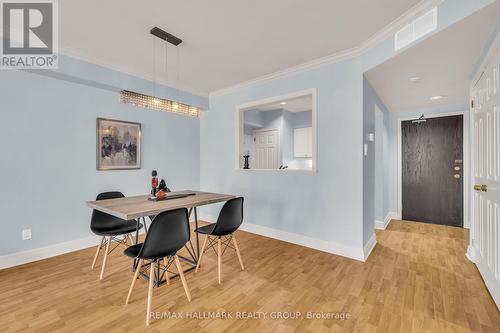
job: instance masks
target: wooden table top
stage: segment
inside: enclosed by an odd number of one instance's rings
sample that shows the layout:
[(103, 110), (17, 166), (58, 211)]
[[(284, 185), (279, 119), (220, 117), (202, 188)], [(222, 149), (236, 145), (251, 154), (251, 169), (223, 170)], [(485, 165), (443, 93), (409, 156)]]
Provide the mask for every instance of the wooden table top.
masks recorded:
[(86, 203), (88, 207), (98, 210), (125, 220), (134, 219), (145, 216), (156, 215), (164, 211), (180, 208), (190, 208), (220, 202), (224, 202), (236, 197), (233, 195), (194, 191), (187, 190), (185, 191), (169, 192), (167, 196), (172, 194), (195, 193), (195, 195), (191, 195), (186, 197), (160, 201), (148, 201), (149, 195), (143, 195), (105, 200), (93, 201), (89, 201)]

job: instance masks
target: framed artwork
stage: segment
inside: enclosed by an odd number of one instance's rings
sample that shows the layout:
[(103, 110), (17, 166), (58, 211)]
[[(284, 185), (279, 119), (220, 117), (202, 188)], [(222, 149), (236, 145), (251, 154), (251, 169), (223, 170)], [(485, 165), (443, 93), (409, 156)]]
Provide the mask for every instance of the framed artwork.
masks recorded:
[(96, 170), (112, 170), (141, 169), (141, 124), (137, 123), (101, 118), (97, 118), (96, 127), (97, 138), (96, 153), (97, 161)]

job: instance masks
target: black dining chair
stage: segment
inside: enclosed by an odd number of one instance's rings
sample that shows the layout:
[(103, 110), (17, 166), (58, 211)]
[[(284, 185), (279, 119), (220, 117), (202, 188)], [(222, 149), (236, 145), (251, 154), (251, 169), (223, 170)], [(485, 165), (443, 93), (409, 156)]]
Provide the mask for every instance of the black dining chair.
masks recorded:
[[(196, 267), (196, 273), (198, 270), (201, 262), (202, 256), (206, 249), (207, 242), (209, 242), (208, 247), (215, 250), (215, 244), (217, 244), (217, 248), (216, 252), (218, 257), (218, 282), (221, 283), (221, 258), (227, 247), (229, 247), (235, 250), (242, 270), (245, 270), (236, 239), (234, 233), (240, 226), (243, 220), (243, 197), (239, 197), (227, 201), (224, 205), (220, 212), (216, 223), (209, 224), (202, 227), (197, 228), (195, 232), (206, 235)], [(230, 244), (232, 239), (234, 249)], [(222, 245), (224, 245), (224, 250), (222, 250)]]
[(135, 272), (127, 297), (125, 304), (128, 304), (136, 281), (142, 269), (149, 265), (149, 283), (147, 307), (146, 325), (149, 325), (151, 311), (153, 286), (159, 286), (164, 276), (168, 285), (170, 282), (168, 274), (170, 265), (175, 262), (176, 267), (184, 288), (188, 301), (191, 301), (191, 297), (177, 253), (190, 239), (190, 232), (188, 216), (188, 210), (184, 208), (174, 210), (162, 212), (156, 216), (150, 226), (149, 230), (143, 243), (137, 244), (129, 247), (123, 252), (127, 256), (138, 260), (137, 266)]
[[(91, 268), (93, 271), (101, 249), (105, 246), (105, 251), (100, 276), (100, 280), (104, 278), (104, 273), (108, 255), (111, 252), (120, 244), (128, 246), (128, 241), (130, 241), (130, 245), (134, 244), (130, 233), (137, 232), (143, 225), (134, 220), (124, 220), (119, 218), (97, 210), (93, 210), (90, 225), (91, 231), (97, 235), (102, 236), (100, 244), (97, 247)], [(120, 192), (116, 191), (101, 193), (97, 196), (96, 201), (109, 199), (121, 198), (126, 197)], [(110, 245), (113, 240), (117, 244), (110, 252)]]

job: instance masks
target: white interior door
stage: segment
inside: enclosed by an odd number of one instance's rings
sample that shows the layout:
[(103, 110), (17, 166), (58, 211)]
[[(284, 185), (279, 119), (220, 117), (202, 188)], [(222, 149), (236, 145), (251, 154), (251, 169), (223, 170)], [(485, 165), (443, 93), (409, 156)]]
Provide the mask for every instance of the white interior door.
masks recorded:
[(294, 139), (293, 143), (294, 147), (294, 158), (312, 158), (312, 127), (307, 127), (305, 128), (298, 128), (294, 129)]
[(264, 130), (254, 130), (253, 145), (253, 158), (252, 169), (278, 169), (280, 164), (279, 153), (279, 131), (276, 129), (266, 129)]
[(498, 307), (500, 308), (500, 180), (500, 85), (499, 81), (500, 63), (500, 47), (486, 61), (486, 66), (483, 74), (475, 86), (471, 89), (472, 103), (473, 133), (473, 147), (474, 151), (473, 166), (474, 191), (473, 196), (473, 221), (471, 233), (471, 244), (473, 248), (474, 260), (486, 284)]

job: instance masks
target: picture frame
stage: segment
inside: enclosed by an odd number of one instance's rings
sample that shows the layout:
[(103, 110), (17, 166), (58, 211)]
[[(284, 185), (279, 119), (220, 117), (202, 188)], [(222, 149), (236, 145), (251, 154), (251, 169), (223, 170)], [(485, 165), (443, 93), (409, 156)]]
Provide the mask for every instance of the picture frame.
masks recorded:
[(131, 122), (119, 120), (103, 118), (96, 118), (96, 169), (101, 171), (112, 170), (132, 170), (141, 168), (141, 150), (142, 132), (140, 123)]

